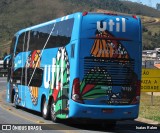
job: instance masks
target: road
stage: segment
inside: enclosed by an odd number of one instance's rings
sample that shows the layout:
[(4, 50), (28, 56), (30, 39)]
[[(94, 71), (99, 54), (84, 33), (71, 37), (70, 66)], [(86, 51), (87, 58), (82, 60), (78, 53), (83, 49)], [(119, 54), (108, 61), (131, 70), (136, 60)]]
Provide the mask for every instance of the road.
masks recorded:
[[(14, 107), (11, 103), (7, 103), (5, 99), (6, 99), (6, 90), (5, 92), (6, 86), (6, 78), (0, 78), (0, 127), (1, 125), (0, 129), (2, 129), (2, 125), (11, 124), (12, 124), (12, 129), (16, 129), (15, 127), (19, 125), (16, 124), (21, 124), (21, 127), (28, 129), (28, 127), (32, 126), (38, 126), (37, 128), (39, 131), (31, 131), (34, 132), (47, 133), (51, 132), (60, 133), (84, 133), (82, 132), (89, 133), (109, 132), (111, 131), (106, 130), (100, 126), (96, 125), (92, 125), (88, 124), (83, 125), (73, 124), (69, 123), (66, 121), (63, 122), (58, 124), (53, 122), (49, 120), (44, 120), (41, 116), (41, 114), (34, 111), (28, 110), (24, 108), (16, 109)], [(152, 127), (152, 126), (156, 128), (156, 126), (154, 125), (143, 125), (146, 124), (138, 121), (131, 121), (127, 120), (129, 121), (118, 122), (117, 125), (116, 129), (113, 131), (111, 132), (126, 133), (134, 133), (145, 132), (143, 133), (150, 132), (160, 132), (157, 130), (140, 130), (137, 128), (147, 128), (147, 126)], [(2, 133), (6, 132), (4, 130), (0, 130), (0, 133), (2, 132)], [(19, 131), (16, 130), (16, 132), (21, 133), (22, 131), (18, 130)], [(41, 128), (47, 130), (44, 130), (40, 131), (40, 130)], [(24, 132), (31, 132), (29, 131), (23, 131)], [(12, 131), (6, 131), (9, 132), (14, 132)]]

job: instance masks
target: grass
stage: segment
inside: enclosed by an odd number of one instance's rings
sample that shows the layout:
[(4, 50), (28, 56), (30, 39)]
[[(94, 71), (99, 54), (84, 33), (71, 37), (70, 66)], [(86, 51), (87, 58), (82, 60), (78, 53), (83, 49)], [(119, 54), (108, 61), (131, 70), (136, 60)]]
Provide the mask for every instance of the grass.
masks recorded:
[[(160, 95), (158, 96), (153, 96), (153, 104), (152, 106), (151, 99), (151, 95), (149, 95), (143, 92), (144, 93), (141, 93), (140, 109), (139, 116), (140, 117), (149, 119), (160, 122), (160, 110), (159, 112), (160, 108)], [(154, 93), (156, 93), (155, 91)]]
[(158, 33), (159, 35), (160, 31), (160, 23), (156, 23), (158, 24), (147, 25), (148, 30), (152, 32), (152, 36), (153, 35), (156, 33)]

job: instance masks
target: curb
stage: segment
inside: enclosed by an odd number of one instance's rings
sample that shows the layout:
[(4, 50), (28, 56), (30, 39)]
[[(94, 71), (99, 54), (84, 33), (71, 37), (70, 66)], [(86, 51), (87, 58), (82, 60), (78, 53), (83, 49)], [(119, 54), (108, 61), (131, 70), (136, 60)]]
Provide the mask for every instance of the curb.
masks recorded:
[(148, 124), (156, 125), (160, 126), (160, 122), (148, 119), (139, 117), (136, 119), (135, 120), (135, 121), (140, 122), (142, 122)]

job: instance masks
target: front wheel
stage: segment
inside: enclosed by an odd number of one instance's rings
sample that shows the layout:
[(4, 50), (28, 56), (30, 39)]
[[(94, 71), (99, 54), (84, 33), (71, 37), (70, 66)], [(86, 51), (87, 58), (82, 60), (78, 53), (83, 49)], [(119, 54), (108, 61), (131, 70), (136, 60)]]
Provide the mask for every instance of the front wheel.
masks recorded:
[(47, 103), (45, 97), (42, 102), (42, 117), (45, 119), (49, 119), (49, 115), (50, 111), (49, 113), (50, 107), (49, 103), (48, 105)]
[(54, 100), (52, 98), (50, 111), (51, 116), (51, 120), (56, 123), (60, 121), (59, 120), (56, 116), (55, 105)]

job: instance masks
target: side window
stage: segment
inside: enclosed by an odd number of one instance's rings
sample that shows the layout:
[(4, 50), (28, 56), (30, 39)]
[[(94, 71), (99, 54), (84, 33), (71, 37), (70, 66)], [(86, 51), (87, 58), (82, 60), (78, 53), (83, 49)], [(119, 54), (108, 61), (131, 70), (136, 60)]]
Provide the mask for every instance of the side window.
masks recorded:
[[(43, 49), (44, 46), (47, 41), (47, 44), (45, 48), (45, 49), (49, 48), (62, 47), (70, 43), (73, 27), (74, 21), (73, 17), (72, 19), (70, 19), (59, 22), (38, 28), (31, 31), (30, 46), (29, 50), (33, 50), (37, 49), (38, 50)], [(47, 40), (48, 38), (51, 33), (50, 39), (49, 37), (48, 43)], [(53, 28), (53, 32), (52, 30)]]
[(29, 34), (31, 33), (27, 32), (25, 32), (21, 34), (18, 39), (18, 43), (16, 49), (16, 54), (20, 53), (18, 52), (22, 52), (26, 51), (27, 47), (27, 42), (30, 35)]
[(50, 39), (50, 43), (49, 45), (51, 46), (47, 46), (50, 48), (51, 47), (62, 47), (68, 44), (69, 43), (70, 43), (72, 33), (74, 20), (73, 18), (71, 19), (66, 20), (56, 23), (54, 30), (52, 33), (52, 35)]
[[(70, 43), (71, 38), (72, 34), (73, 27), (74, 21), (73, 17), (72, 19), (70, 19), (55, 23), (56, 24), (51, 24), (41, 27), (35, 29), (27, 32), (22, 33), (19, 37), (17, 46), (16, 50), (16, 54), (17, 53), (25, 51), (29, 51), (38, 50), (44, 49), (43, 48), (47, 41), (47, 44), (45, 48), (45, 49), (58, 47), (62, 47)], [(51, 33), (51, 35), (48, 41), (48, 38)], [(52, 30), (53, 28), (53, 32)]]
[[(43, 70), (39, 68), (37, 68), (36, 67), (35, 72), (33, 76), (33, 78), (32, 75), (34, 70), (34, 68), (20, 68), (16, 69), (13, 73), (13, 82), (16, 83), (23, 85), (27, 85), (29, 84), (29, 86), (41, 87), (40, 86), (42, 85), (43, 77)], [(25, 69), (27, 69), (27, 75), (24, 74), (26, 73), (22, 73), (22, 71), (25, 72)], [(30, 80), (31, 79), (30, 85), (29, 82)], [(32, 79), (31, 78), (32, 76)]]
[[(30, 40), (29, 51), (38, 50), (44, 49), (43, 48), (50, 34), (54, 24), (50, 24), (50, 25), (45, 26), (35, 29), (31, 31), (30, 32)], [(49, 39), (47, 44), (51, 42), (50, 41)]]

